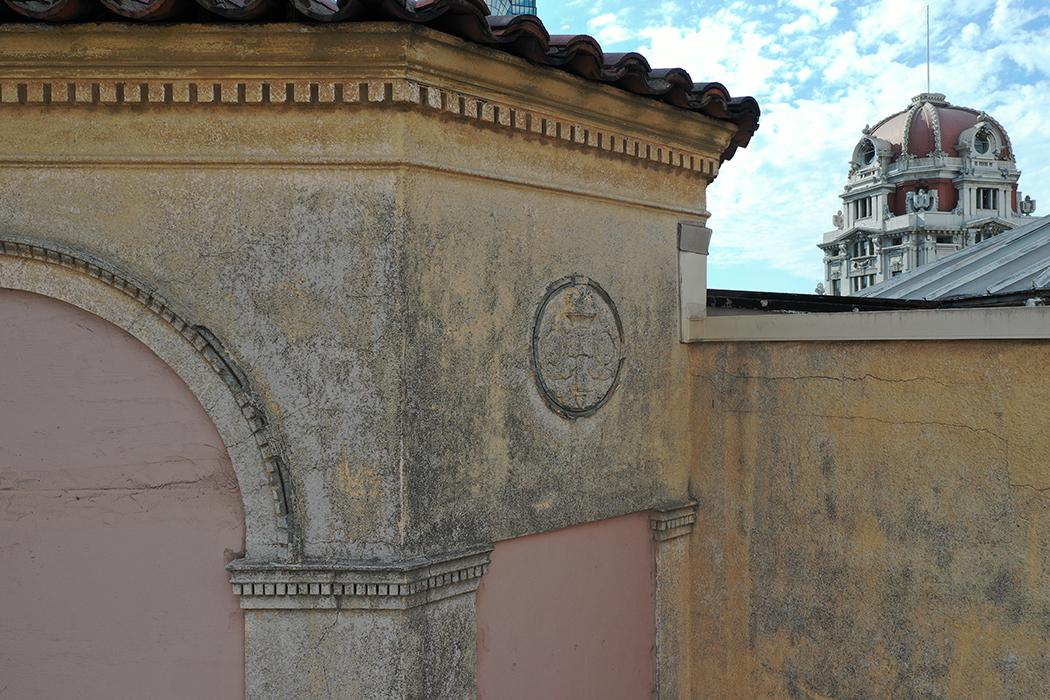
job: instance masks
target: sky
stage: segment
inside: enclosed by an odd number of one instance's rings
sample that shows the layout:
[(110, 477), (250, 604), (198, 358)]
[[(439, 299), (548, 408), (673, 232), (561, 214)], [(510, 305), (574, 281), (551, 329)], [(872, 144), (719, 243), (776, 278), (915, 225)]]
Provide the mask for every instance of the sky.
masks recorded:
[[(720, 81), (734, 95), (754, 95), (763, 110), (760, 128), (747, 149), (739, 150), (708, 190), (709, 226), (715, 231), (709, 261), (710, 287), (812, 293), (822, 278), (822, 255), (816, 245), (838, 211), (849, 158), (865, 126), (906, 108), (912, 96), (926, 91), (926, 46), (925, 3), (908, 0), (851, 1), (843, 0), (778, 0), (774, 2), (709, 2), (698, 0), (539, 0), (538, 12), (552, 34), (592, 34), (607, 52), (638, 51), (655, 67), (684, 67), (697, 82)], [(1038, 201), (1037, 215), (1050, 213), (1050, 0), (931, 0), (931, 91), (944, 93), (951, 103), (984, 110), (1002, 123), (1011, 137), (1021, 173), (1020, 190)]]

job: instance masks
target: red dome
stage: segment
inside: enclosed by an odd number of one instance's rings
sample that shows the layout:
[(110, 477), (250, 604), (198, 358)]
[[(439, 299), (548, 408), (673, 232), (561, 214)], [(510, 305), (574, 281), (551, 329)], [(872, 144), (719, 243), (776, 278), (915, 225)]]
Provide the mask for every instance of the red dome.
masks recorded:
[(903, 152), (919, 158), (940, 151), (951, 157), (959, 157), (958, 145), (964, 132), (980, 125), (989, 130), (998, 160), (1013, 160), (1013, 155), (1009, 137), (999, 123), (981, 111), (949, 104), (944, 95), (935, 93), (924, 93), (915, 97), (907, 109), (884, 119), (866, 132), (868, 136), (883, 140), (892, 146), (893, 160), (897, 160)]

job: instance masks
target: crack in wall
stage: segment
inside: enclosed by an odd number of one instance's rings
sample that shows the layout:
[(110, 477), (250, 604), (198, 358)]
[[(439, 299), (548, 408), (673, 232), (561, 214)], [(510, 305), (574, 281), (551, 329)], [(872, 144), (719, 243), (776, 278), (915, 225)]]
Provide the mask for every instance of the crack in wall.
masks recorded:
[[(861, 382), (869, 380), (884, 383), (916, 383), (923, 382), (935, 384), (946, 388), (964, 386), (966, 383), (948, 383), (933, 377), (926, 377), (922, 376), (914, 377), (895, 378), (883, 377), (869, 373), (857, 376), (841, 375), (841, 376), (817, 374), (807, 375), (759, 375), (739, 374), (724, 370), (717, 373), (739, 380), (784, 381), (798, 381), (821, 380), (843, 383), (848, 382)], [(702, 373), (696, 376), (710, 375), (714, 373)]]
[(1032, 484), (1024, 483), (1017, 483), (1009, 482), (1008, 485), (1013, 488), (1019, 488), (1032, 490), (1037, 494), (1040, 499), (1050, 499), (1050, 486), (1044, 487), (1038, 487)]
[(339, 622), (340, 609), (331, 612), (333, 616), (331, 622), (324, 627), (315, 644), (315, 652), (320, 664), (325, 690), (326, 697), (331, 698), (332, 694), (328, 668), (327, 659), (324, 648), (324, 643), (330, 633), (332, 632)]
[(880, 418), (873, 416), (864, 416), (836, 414), (802, 413), (789, 413), (748, 409), (735, 409), (729, 408), (724, 411), (730, 414), (746, 415), (751, 414), (790, 419), (799, 418), (813, 418), (827, 420), (869, 421), (894, 426), (906, 426), (941, 427), (965, 430), (977, 434), (986, 434), (1002, 442), (1004, 446), (1008, 446), (1008, 439), (1001, 435), (986, 428), (976, 427), (960, 423), (925, 420), (893, 420)]

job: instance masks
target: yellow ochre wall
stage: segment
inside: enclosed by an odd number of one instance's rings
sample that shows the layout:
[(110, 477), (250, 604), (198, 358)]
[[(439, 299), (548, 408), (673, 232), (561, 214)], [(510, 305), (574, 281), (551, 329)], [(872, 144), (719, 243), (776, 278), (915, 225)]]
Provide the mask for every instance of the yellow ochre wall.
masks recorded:
[(692, 669), (695, 698), (1046, 698), (1050, 671), (1050, 486), (1048, 412), (1050, 383), (1042, 369), (1050, 360), (1050, 344), (1038, 342), (929, 342), (801, 343), (715, 343), (692, 346), (694, 468), (691, 487), (700, 505), (692, 540)]

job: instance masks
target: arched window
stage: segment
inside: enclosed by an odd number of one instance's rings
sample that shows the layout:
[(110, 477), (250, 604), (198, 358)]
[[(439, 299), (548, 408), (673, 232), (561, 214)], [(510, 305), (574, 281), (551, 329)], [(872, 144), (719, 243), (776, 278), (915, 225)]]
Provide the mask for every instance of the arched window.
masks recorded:
[(874, 254), (874, 247), (873, 242), (869, 239), (865, 238), (857, 240), (853, 243), (851, 251), (851, 257), (866, 257)]
[(876, 158), (876, 149), (874, 144), (871, 140), (865, 139), (861, 146), (860, 155), (860, 164), (864, 166), (872, 164)]
[(992, 149), (992, 141), (990, 135), (987, 130), (982, 130), (977, 133), (974, 139), (974, 148), (975, 152), (981, 155), (987, 154)]

